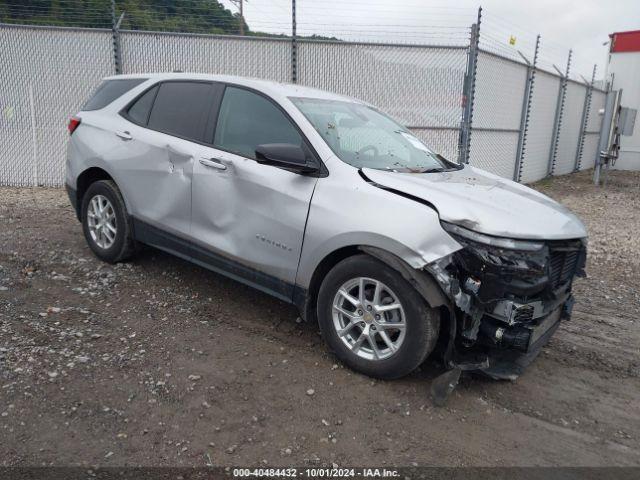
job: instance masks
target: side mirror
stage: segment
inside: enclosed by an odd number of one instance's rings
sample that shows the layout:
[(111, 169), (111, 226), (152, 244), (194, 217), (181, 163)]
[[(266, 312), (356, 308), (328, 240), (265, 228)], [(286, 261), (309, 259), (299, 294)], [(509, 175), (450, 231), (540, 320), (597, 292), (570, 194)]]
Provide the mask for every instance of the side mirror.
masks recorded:
[(258, 145), (255, 151), (256, 161), (261, 164), (270, 165), (294, 172), (307, 174), (316, 172), (320, 169), (307, 161), (307, 156), (302, 148), (297, 145), (281, 143), (276, 143), (272, 144), (266, 144)]

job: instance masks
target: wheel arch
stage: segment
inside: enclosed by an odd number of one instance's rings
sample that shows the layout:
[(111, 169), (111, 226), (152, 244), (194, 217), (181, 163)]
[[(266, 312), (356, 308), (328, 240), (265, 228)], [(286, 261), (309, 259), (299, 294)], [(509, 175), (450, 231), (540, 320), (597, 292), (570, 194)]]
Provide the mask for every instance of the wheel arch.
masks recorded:
[(327, 274), (333, 267), (346, 258), (363, 253), (375, 258), (399, 273), (408, 281), (432, 308), (440, 308), (449, 305), (450, 301), (439, 285), (428, 272), (414, 268), (398, 256), (381, 248), (364, 245), (349, 245), (336, 249), (324, 257), (318, 264), (313, 272), (306, 294), (301, 314), (306, 321), (317, 321), (317, 315), (316, 311), (318, 294), (323, 280)]
[(344, 246), (333, 251), (326, 255), (318, 264), (313, 272), (307, 289), (302, 308), (301, 314), (305, 320), (317, 322), (317, 317), (316, 310), (318, 293), (323, 280), (329, 271), (342, 260), (361, 253), (360, 246), (356, 245)]
[(100, 180), (110, 180), (117, 184), (112, 175), (102, 168), (94, 166), (86, 169), (79, 174), (76, 180), (76, 215), (80, 221), (83, 197), (90, 185)]

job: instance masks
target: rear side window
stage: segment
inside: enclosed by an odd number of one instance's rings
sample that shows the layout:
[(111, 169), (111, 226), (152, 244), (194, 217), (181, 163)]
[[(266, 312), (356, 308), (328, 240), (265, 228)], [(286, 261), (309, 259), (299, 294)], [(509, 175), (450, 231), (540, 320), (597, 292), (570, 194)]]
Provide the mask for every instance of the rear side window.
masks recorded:
[(146, 126), (149, 119), (150, 112), (157, 92), (159, 87), (155, 86), (146, 92), (131, 105), (127, 111), (127, 116), (134, 122), (140, 125)]
[(107, 80), (102, 83), (90, 99), (86, 102), (82, 108), (83, 111), (97, 110), (105, 107), (128, 91), (146, 81), (146, 78), (137, 78), (135, 79), (121, 79)]
[(161, 84), (151, 111), (148, 123), (149, 128), (180, 137), (202, 141), (211, 99), (212, 84), (200, 82), (167, 82)]

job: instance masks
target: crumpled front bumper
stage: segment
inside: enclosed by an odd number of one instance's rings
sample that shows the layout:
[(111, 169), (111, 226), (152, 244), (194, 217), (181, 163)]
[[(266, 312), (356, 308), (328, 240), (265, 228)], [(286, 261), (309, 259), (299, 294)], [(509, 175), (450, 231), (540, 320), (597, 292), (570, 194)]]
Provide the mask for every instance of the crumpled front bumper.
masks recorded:
[[(453, 369), (481, 372), (496, 379), (516, 379), (535, 358), (562, 322), (570, 318), (574, 301), (571, 292), (573, 277), (577, 274), (583, 274), (586, 246), (572, 241), (560, 246), (567, 247), (565, 257), (572, 255), (573, 270), (556, 282), (551, 265), (553, 250), (548, 248), (549, 261), (542, 259), (538, 253), (531, 271), (523, 270), (523, 276), (514, 275), (514, 270), (502, 270), (494, 265), (487, 267), (455, 257), (458, 253), (428, 265), (424, 267), (440, 285), (451, 301), (449, 309), (449, 339), (444, 356), (446, 366)], [(542, 268), (545, 261), (550, 267)], [(557, 243), (552, 248), (561, 248)]]
[(525, 349), (510, 348), (506, 349), (491, 349), (488, 354), (488, 366), (479, 370), (494, 379), (501, 379), (514, 380), (523, 373), (524, 369), (537, 357), (542, 349), (548, 342), (560, 325), (562, 321), (570, 318), (574, 298), (570, 294), (565, 302), (540, 320), (538, 324), (525, 327), (529, 334)]

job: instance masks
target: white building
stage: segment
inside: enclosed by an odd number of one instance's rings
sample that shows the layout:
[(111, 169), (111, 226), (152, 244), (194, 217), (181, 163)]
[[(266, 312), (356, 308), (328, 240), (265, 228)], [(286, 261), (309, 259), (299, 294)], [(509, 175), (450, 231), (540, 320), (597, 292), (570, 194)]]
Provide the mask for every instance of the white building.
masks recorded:
[[(622, 106), (640, 110), (640, 29), (635, 31), (619, 32), (611, 34), (610, 50), (608, 58), (607, 72), (612, 80), (612, 90), (623, 89), (621, 101)], [(637, 118), (633, 136), (622, 136), (620, 152), (615, 168), (629, 170), (640, 170), (640, 118)]]

